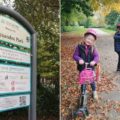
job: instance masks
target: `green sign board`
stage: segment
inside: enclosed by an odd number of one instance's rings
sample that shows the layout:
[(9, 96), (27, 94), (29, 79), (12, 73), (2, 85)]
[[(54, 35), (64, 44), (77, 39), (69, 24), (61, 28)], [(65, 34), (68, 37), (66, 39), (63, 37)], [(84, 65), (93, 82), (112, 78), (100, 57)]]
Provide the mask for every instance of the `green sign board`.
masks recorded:
[(9, 110), (16, 109), (24, 107), (28, 107), (29, 110), (28, 115), (29, 115), (28, 119), (31, 120), (36, 120), (36, 72), (37, 74), (36, 67), (36, 32), (28, 21), (22, 16), (17, 12), (11, 9), (6, 7), (0, 6), (0, 112), (8, 111)]

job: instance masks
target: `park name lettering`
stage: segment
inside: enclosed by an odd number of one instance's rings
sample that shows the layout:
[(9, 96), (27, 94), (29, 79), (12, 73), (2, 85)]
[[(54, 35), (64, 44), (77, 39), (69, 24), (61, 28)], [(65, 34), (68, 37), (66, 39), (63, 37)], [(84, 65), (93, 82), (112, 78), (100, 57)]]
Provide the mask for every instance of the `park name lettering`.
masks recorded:
[(18, 38), (17, 36), (16, 38), (10, 35), (7, 35), (0, 33), (0, 38), (4, 38), (8, 39), (12, 41), (17, 41), (15, 42), (23, 43), (23, 40)]

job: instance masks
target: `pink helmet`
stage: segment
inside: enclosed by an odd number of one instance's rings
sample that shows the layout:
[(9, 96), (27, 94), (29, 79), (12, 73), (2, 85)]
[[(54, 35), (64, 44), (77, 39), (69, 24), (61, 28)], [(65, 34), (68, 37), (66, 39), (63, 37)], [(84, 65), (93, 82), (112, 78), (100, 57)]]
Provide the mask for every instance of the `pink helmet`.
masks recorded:
[(97, 34), (95, 30), (93, 29), (89, 29), (85, 32), (84, 36), (87, 36), (85, 35), (90, 34), (94, 36), (96, 40), (97, 38)]

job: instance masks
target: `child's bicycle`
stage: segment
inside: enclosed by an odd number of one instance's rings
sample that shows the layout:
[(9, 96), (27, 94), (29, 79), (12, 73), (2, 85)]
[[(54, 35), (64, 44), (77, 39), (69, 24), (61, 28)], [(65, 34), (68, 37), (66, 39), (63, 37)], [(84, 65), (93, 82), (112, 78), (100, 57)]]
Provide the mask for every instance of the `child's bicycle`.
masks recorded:
[[(87, 87), (83, 85), (86, 85), (87, 85), (95, 81), (96, 79), (96, 75), (94, 71), (93, 72), (92, 68), (88, 68), (89, 63), (85, 63), (85, 68), (80, 74), (79, 78), (80, 78), (78, 82), (81, 86), (82, 84), (84, 88), (85, 87)], [(87, 94), (85, 91), (85, 93), (81, 95), (80, 99), (80, 103), (79, 108), (74, 114), (74, 118), (76, 118), (78, 116), (82, 117), (84, 120), (88, 115), (89, 117), (89, 112), (87, 106)]]

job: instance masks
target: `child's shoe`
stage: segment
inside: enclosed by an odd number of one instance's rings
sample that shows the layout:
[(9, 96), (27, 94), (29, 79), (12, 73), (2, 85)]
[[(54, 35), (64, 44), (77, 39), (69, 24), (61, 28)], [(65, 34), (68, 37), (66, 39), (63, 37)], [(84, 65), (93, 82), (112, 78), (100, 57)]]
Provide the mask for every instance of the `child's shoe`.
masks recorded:
[(98, 101), (98, 96), (97, 91), (93, 91), (93, 96), (94, 100)]

